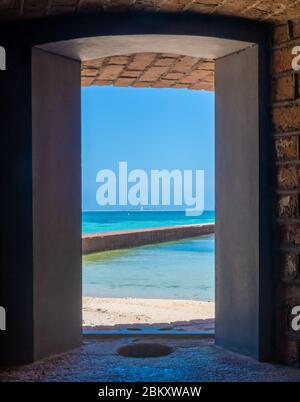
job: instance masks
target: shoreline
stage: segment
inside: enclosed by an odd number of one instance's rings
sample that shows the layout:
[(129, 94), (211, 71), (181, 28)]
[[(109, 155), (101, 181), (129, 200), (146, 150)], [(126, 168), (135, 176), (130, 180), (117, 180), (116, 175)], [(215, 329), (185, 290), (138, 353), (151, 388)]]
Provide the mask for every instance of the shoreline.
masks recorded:
[(82, 251), (83, 255), (91, 254), (103, 251), (115, 250), (119, 249), (137, 247), (139, 246), (189, 238), (212, 234), (215, 232), (215, 223), (210, 224), (200, 224), (184, 225), (150, 228), (114, 231), (89, 234), (82, 235)]
[(121, 329), (145, 329), (149, 328), (185, 330), (189, 331), (198, 330), (210, 330), (214, 329), (215, 303), (211, 301), (181, 300), (169, 299), (154, 299), (132, 298), (111, 298), (83, 297), (83, 325), (84, 329), (102, 330)]

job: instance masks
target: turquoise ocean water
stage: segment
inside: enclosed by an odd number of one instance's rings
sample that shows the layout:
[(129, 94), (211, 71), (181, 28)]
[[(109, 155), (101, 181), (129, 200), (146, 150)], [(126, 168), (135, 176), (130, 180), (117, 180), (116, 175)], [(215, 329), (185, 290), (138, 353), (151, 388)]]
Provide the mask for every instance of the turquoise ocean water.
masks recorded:
[(124, 230), (142, 228), (160, 227), (195, 224), (206, 223), (212, 223), (215, 219), (215, 215), (214, 211), (205, 211), (201, 216), (193, 217), (185, 216), (185, 211), (125, 211), (117, 212), (113, 211), (105, 212), (92, 211), (90, 212), (82, 212), (82, 234), (104, 232), (118, 230)]
[[(83, 295), (99, 297), (127, 297), (177, 299), (202, 300), (214, 300), (214, 235), (201, 237), (122, 250), (109, 251), (83, 257)], [(92, 233), (116, 230), (193, 224), (214, 222), (214, 211), (206, 211), (201, 217), (186, 217), (184, 212), (150, 212), (83, 212), (82, 219), (83, 233)]]

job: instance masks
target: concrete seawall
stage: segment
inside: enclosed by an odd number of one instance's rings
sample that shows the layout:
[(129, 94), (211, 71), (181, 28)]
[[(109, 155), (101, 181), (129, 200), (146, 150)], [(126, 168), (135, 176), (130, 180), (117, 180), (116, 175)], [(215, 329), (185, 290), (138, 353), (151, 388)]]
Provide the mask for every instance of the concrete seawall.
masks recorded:
[(214, 233), (215, 229), (215, 224), (203, 224), (201, 225), (191, 225), (181, 226), (165, 227), (141, 229), (107, 232), (85, 235), (82, 236), (82, 251), (84, 255), (98, 252), (139, 246), (188, 238)]

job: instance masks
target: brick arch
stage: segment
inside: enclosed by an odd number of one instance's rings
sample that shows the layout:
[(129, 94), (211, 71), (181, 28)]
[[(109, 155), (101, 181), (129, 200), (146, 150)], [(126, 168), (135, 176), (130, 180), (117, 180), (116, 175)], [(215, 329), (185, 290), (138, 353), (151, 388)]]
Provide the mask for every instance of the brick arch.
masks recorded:
[(142, 87), (163, 88), (185, 88), (197, 90), (214, 90), (214, 61), (195, 57), (171, 54), (159, 53), (137, 53), (125, 55), (114, 56), (93, 60), (87, 61), (82, 64), (82, 69), (81, 74), (83, 86), (96, 85), (101, 86), (105, 85)]
[(26, 1), (9, 0), (1, 1), (0, 8), (0, 18), (7, 20), (11, 19), (38, 18), (48, 16), (67, 14), (74, 14), (92, 12), (127, 12), (141, 11), (160, 12), (179, 12), (202, 13), (221, 15), (233, 15), (251, 19), (273, 21), (282, 21), (292, 18), (300, 17), (300, 4), (299, 0), (238, 0), (175, 0), (30, 0)]

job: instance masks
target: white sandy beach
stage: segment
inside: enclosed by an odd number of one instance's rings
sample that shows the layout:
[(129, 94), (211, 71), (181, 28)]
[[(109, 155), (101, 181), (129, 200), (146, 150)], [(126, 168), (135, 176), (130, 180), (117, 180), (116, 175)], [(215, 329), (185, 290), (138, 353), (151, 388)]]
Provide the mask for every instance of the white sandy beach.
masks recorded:
[(103, 329), (139, 327), (149, 327), (172, 328), (177, 329), (182, 328), (190, 330), (197, 329), (201, 330), (212, 329), (214, 325), (214, 302), (183, 300), (155, 299), (119, 298), (105, 298), (83, 297), (83, 326), (86, 328)]

